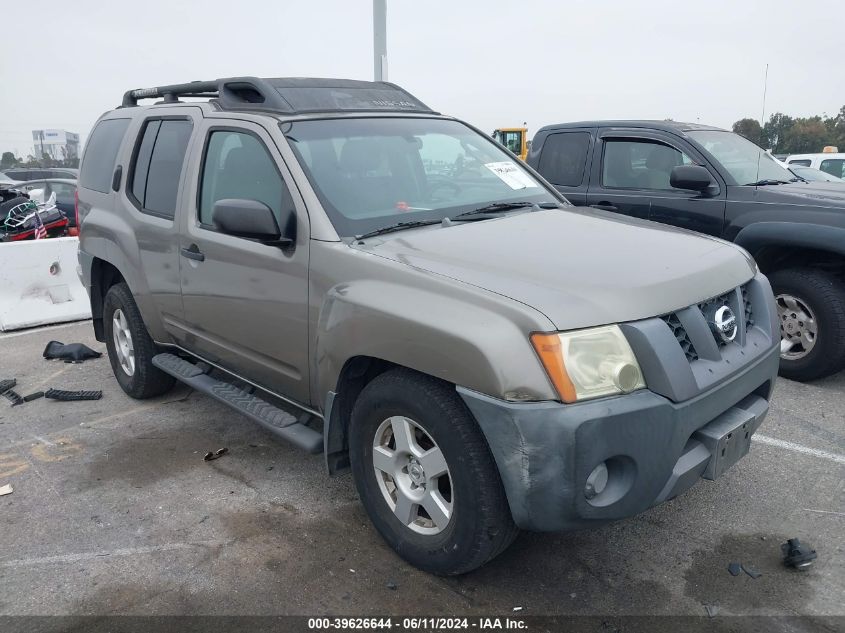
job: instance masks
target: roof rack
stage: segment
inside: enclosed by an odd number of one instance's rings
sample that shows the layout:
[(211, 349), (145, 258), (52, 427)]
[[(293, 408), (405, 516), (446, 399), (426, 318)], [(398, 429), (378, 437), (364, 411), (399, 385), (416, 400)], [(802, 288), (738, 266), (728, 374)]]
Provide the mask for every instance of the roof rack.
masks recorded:
[(340, 111), (402, 111), (436, 113), (412, 95), (395, 84), (384, 82), (372, 82), (342, 79), (233, 77), (208, 81), (200, 81), (141, 89), (129, 90), (124, 94), (121, 107), (136, 107), (140, 99), (162, 98), (164, 103), (179, 103), (179, 97), (195, 97), (212, 99), (223, 110), (256, 110), (292, 114)]

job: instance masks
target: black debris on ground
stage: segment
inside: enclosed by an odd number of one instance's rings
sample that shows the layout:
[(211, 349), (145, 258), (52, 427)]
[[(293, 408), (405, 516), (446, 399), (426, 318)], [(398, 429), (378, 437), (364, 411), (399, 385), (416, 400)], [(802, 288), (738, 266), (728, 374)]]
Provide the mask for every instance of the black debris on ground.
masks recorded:
[(799, 570), (805, 570), (811, 566), (817, 557), (817, 553), (810, 544), (802, 544), (798, 538), (791, 538), (781, 545), (784, 564), (789, 567), (793, 567)]
[(10, 401), (11, 406), (17, 406), (23, 404), (24, 402), (23, 398), (17, 392), (12, 389), (7, 389), (2, 394), (6, 399)]
[(38, 399), (44, 397), (45, 392), (41, 391), (39, 391), (23, 396), (23, 402), (30, 402)]
[(753, 579), (759, 578), (763, 574), (759, 570), (743, 562), (742, 568), (745, 573)]
[(43, 356), (46, 359), (61, 359), (67, 362), (79, 362), (90, 359), (99, 358), (102, 354), (83, 344), (78, 343), (68, 344), (67, 345), (57, 341), (50, 341), (44, 349)]
[(210, 461), (215, 460), (226, 454), (228, 452), (228, 448), (223, 447), (225, 448), (221, 448), (214, 452), (208, 452), (203, 456), (204, 461)]
[(388, 580), (386, 584), (386, 587), (390, 590), (394, 590), (394, 591), (398, 589), (398, 584), (396, 581), (392, 580)]
[(46, 398), (54, 400), (65, 401), (99, 400), (102, 396), (102, 390), (81, 390), (77, 391), (61, 390), (51, 388), (44, 394)]
[(731, 562), (728, 567), (728, 570), (731, 575), (735, 577), (740, 575), (742, 568), (740, 562)]
[(8, 379), (0, 380), (0, 394), (2, 394), (16, 386), (16, 379)]

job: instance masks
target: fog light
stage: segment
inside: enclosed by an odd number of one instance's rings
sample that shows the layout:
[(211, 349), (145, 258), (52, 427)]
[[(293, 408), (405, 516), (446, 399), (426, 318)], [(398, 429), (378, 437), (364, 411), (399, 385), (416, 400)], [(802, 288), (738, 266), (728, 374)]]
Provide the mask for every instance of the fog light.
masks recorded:
[(591, 499), (602, 493), (606, 488), (608, 480), (608, 469), (605, 461), (596, 466), (588, 477), (585, 486), (584, 494), (587, 499)]

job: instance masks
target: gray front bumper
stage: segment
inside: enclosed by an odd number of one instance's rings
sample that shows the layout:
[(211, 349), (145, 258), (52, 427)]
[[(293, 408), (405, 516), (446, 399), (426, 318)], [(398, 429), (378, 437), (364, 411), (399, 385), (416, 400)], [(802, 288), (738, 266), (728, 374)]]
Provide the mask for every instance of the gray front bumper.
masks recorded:
[[(753, 434), (765, 415), (779, 365), (779, 348), (775, 346), (724, 383), (680, 404), (648, 390), (571, 405), (554, 402), (516, 403), (504, 401), (458, 387), (459, 393), (473, 413), (485, 435), (500, 472), (514, 520), (523, 529), (542, 531), (570, 530), (628, 517), (682, 493), (703, 476), (714, 479), (719, 474), (714, 453), (726, 447), (717, 443), (720, 430), (745, 419), (744, 433)], [(595, 467), (606, 460), (610, 465), (609, 488), (614, 492), (588, 500), (584, 494), (586, 480)], [(728, 450), (747, 450), (747, 445), (736, 448), (729, 446)]]

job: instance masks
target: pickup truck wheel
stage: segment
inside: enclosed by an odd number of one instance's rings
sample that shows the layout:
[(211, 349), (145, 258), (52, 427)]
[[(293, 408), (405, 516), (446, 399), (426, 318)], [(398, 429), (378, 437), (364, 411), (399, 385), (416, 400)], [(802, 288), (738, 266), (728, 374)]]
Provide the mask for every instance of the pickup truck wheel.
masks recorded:
[(115, 376), (122, 389), (133, 398), (142, 399), (150, 398), (168, 392), (175, 383), (175, 379), (157, 368), (151, 362), (157, 351), (156, 346), (150, 337), (130, 290), (125, 283), (119, 283), (109, 289), (104, 300), (103, 311), (104, 332), (109, 359)]
[(845, 364), (845, 285), (835, 276), (825, 271), (806, 269), (790, 269), (776, 272), (769, 276), (775, 296), (781, 332), (781, 352), (780, 375), (794, 380), (805, 381), (823, 377), (839, 371)]
[(458, 575), (477, 568), (504, 551), (517, 535), (497, 468), (481, 431), (454, 388), (438, 380), (404, 369), (395, 369), (380, 375), (364, 388), (353, 409), (350, 426), (350, 455), (354, 480), (363, 504), (378, 531), (402, 558), (418, 568), (440, 575)]

